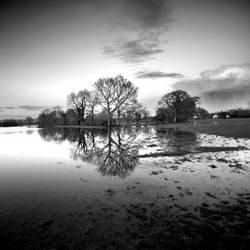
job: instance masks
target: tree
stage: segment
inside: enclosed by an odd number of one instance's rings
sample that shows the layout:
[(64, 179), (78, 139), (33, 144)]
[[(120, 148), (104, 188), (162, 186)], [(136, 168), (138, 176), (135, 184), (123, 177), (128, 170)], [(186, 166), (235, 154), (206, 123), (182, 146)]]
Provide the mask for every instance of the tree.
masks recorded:
[(61, 108), (62, 107), (57, 106), (50, 109), (46, 109), (41, 112), (38, 117), (38, 123), (39, 127), (50, 127), (58, 125), (64, 125), (65, 123), (65, 114)]
[(77, 125), (77, 114), (76, 110), (71, 108), (72, 109), (67, 109), (65, 113), (65, 124), (68, 125)]
[(132, 99), (128, 104), (126, 108), (123, 113), (123, 117), (126, 121), (128, 123), (133, 122), (131, 121), (136, 122), (136, 124), (143, 120), (146, 122), (148, 118), (149, 114), (149, 113), (145, 106), (140, 103), (135, 99)]
[(29, 116), (25, 118), (25, 122), (29, 127), (34, 123), (34, 119), (31, 117)]
[(132, 83), (126, 79), (121, 75), (119, 75), (115, 78), (116, 84), (116, 95), (117, 97), (115, 102), (117, 107), (117, 115), (118, 125), (120, 125), (120, 123), (121, 113), (125, 111), (131, 104), (132, 103), (137, 102), (137, 98), (136, 100), (138, 88), (134, 87)]
[(80, 91), (76, 94), (72, 92), (69, 96), (68, 94), (68, 105), (76, 110), (77, 114), (77, 118), (78, 124), (79, 126), (85, 119), (86, 109), (88, 102), (88, 101), (90, 97), (90, 92), (86, 89)]
[(172, 92), (171, 92), (164, 95), (159, 102), (159, 108), (163, 109), (166, 111), (166, 115), (171, 123), (182, 122), (184, 122), (188, 120), (188, 118), (192, 118), (195, 112), (196, 108), (196, 103), (198, 102), (199, 98), (200, 97), (192, 97), (186, 92), (182, 90), (177, 90)]
[(99, 97), (100, 104), (108, 114), (108, 126), (110, 127), (112, 124), (112, 119), (115, 113), (117, 116), (118, 120), (120, 120), (121, 113), (125, 110), (128, 105), (129, 101), (136, 96), (137, 92), (137, 88), (129, 81), (119, 74), (117, 77), (113, 78), (103, 78), (94, 83), (94, 86), (98, 94), (98, 99)]
[(138, 103), (136, 99), (131, 99), (129, 103), (128, 102), (127, 106), (122, 115), (123, 119), (125, 119), (126, 122), (129, 123), (135, 120), (135, 112), (137, 108), (137, 105)]
[(195, 114), (198, 120), (199, 119), (205, 119), (209, 118), (209, 113), (206, 109), (199, 107), (197, 107), (195, 113)]
[(94, 111), (95, 107), (99, 104), (99, 100), (98, 95), (96, 91), (90, 91), (90, 94), (88, 100), (88, 106), (90, 110), (91, 122), (92, 126), (93, 125), (94, 117)]
[(99, 97), (100, 104), (103, 108), (108, 114), (108, 126), (111, 126), (111, 122), (112, 116), (114, 112), (115, 108), (115, 97), (116, 99), (115, 92), (115, 82), (113, 78), (101, 78), (103, 79), (99, 79), (96, 83), (95, 81), (94, 86), (98, 94), (98, 99)]
[(51, 122), (49, 118), (50, 110), (48, 109), (46, 109), (42, 111), (39, 115), (37, 121), (38, 119), (38, 126), (41, 127), (45, 127), (52, 126)]
[(136, 123), (137, 125), (140, 121), (144, 120), (146, 122), (148, 118), (149, 114), (149, 111), (147, 110), (145, 106), (140, 103), (137, 103), (136, 107), (135, 108), (135, 117)]
[(166, 108), (160, 107), (156, 110), (156, 117), (157, 121), (163, 122), (165, 121), (170, 122), (170, 119), (169, 114)]
[(148, 122), (150, 114), (149, 110), (144, 106), (143, 105), (142, 113), (143, 117), (142, 118), (144, 119), (145, 123)]

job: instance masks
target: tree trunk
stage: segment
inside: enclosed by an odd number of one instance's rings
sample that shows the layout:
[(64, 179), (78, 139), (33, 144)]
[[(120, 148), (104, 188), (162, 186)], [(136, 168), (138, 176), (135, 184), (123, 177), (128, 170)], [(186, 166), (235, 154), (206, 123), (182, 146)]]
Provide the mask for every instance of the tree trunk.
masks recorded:
[(173, 123), (176, 123), (177, 118), (177, 114), (176, 110), (173, 110)]
[(112, 123), (112, 115), (111, 110), (109, 104), (108, 106), (108, 110), (107, 108), (108, 114), (108, 127), (111, 127)]
[(93, 125), (94, 117), (94, 108), (92, 106), (91, 111), (91, 125)]
[(111, 127), (112, 125), (112, 118), (110, 113), (109, 112), (108, 119), (108, 127)]
[(85, 107), (82, 107), (81, 117), (81, 121), (83, 122), (84, 125), (85, 115)]
[(80, 113), (78, 109), (77, 114), (77, 123), (79, 127), (81, 124)]
[(173, 123), (176, 123), (176, 115), (174, 115), (173, 119)]
[(120, 118), (121, 114), (120, 113), (120, 109), (118, 107), (117, 113), (118, 117), (117, 122), (118, 122), (118, 126), (120, 126)]

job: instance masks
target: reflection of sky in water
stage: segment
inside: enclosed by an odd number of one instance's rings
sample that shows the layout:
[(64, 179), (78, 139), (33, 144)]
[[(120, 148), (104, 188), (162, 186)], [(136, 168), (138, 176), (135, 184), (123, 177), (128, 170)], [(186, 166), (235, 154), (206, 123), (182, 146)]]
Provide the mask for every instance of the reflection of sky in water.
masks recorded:
[[(63, 195), (75, 196), (82, 195), (91, 199), (104, 197), (104, 190), (111, 188), (125, 191), (128, 186), (140, 181), (142, 190), (131, 194), (125, 193), (119, 195), (119, 199), (153, 199), (154, 194), (174, 193), (181, 202), (202, 202), (205, 192), (210, 192), (224, 199), (233, 194), (249, 188), (248, 180), (249, 174), (249, 159), (247, 152), (222, 152), (195, 154), (189, 157), (185, 156), (175, 157), (139, 158), (143, 155), (158, 152), (169, 152), (190, 150), (200, 145), (217, 145), (221, 146), (240, 145), (249, 145), (249, 140), (235, 140), (222, 137), (205, 135), (196, 135), (192, 133), (182, 133), (171, 130), (156, 130), (152, 128), (121, 130), (113, 130), (111, 134), (106, 130), (80, 130), (74, 129), (46, 130), (14, 128), (0, 130), (0, 175), (1, 199), (7, 198), (20, 199), (35, 197), (44, 198), (53, 197), (65, 199)], [(243, 166), (241, 170), (236, 167), (228, 167), (229, 164), (235, 165), (235, 161)], [(227, 159), (228, 163), (216, 161), (219, 159)], [(215, 169), (208, 167), (213, 164), (217, 165)]]

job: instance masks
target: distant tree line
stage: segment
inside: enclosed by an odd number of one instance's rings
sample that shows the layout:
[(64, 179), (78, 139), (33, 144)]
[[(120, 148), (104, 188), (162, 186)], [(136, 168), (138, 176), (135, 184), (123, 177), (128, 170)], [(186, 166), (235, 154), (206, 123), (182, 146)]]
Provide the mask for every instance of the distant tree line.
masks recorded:
[(215, 116), (220, 119), (233, 118), (250, 118), (250, 109), (233, 109), (226, 111), (222, 111), (215, 113), (211, 113), (210, 116), (212, 118)]
[(55, 107), (49, 110), (49, 109), (44, 110), (38, 117), (38, 123), (40, 127), (48, 127), (58, 125), (75, 125), (80, 126), (84, 125), (89, 126), (118, 126), (122, 124), (127, 124), (133, 122), (137, 124), (148, 121), (149, 113), (147, 110), (142, 104), (138, 102), (137, 97), (138, 89), (132, 83), (122, 76), (119, 75), (113, 78), (102, 78), (96, 81), (93, 85), (93, 90), (84, 89), (76, 93), (73, 92), (68, 95), (67, 100), (68, 109), (64, 111), (59, 107)]
[(101, 78), (93, 84), (93, 90), (86, 89), (70, 93), (67, 98), (68, 109), (65, 111), (59, 106), (43, 110), (36, 120), (29, 116), (24, 119), (6, 119), (0, 121), (0, 127), (21, 126), (29, 126), (37, 124), (39, 127), (68, 126), (106, 126), (108, 127), (132, 124), (137, 125), (164, 123), (171, 123), (186, 122), (190, 120), (197, 119), (217, 118), (221, 119), (228, 118), (250, 118), (250, 109), (233, 109), (210, 114), (207, 110), (199, 106), (200, 102), (200, 98), (196, 96), (191, 96), (186, 92), (182, 90), (176, 90), (162, 96), (157, 107), (155, 116), (150, 116), (148, 111), (142, 104), (138, 102), (137, 97), (138, 89), (132, 83), (120, 75), (113, 78)]
[(151, 123), (166, 123), (187, 122), (188, 120), (193, 118), (200, 119), (208, 118), (209, 114), (206, 110), (198, 106), (200, 98), (196, 96), (191, 96), (186, 92), (182, 90), (173, 91), (164, 95), (158, 103), (155, 117), (150, 116), (148, 111), (142, 104), (138, 102), (137, 97), (138, 89), (132, 83), (122, 76), (120, 75), (113, 78), (99, 78), (93, 85), (93, 90), (83, 89), (76, 93), (73, 92), (68, 95), (67, 100), (68, 109), (64, 111), (59, 107), (44, 110), (38, 117), (38, 123), (40, 127), (48, 127), (61, 125), (76, 126), (107, 126), (107, 127), (124, 125), (133, 123), (137, 125)]
[(36, 119), (35, 119), (31, 117), (27, 117), (24, 119), (5, 119), (0, 121), (0, 127), (7, 127), (24, 126), (31, 126), (36, 124)]

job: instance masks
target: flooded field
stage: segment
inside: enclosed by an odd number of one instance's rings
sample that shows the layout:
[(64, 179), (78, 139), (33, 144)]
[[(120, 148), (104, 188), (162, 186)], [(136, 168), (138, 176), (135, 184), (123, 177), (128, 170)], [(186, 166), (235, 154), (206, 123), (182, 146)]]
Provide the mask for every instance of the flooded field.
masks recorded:
[(163, 129), (151, 127), (105, 130), (61, 129), (0, 128), (0, 233), (1, 243), (6, 245), (8, 249), (247, 249), (250, 244), (250, 139), (237, 139), (199, 133), (184, 132), (173, 129)]

